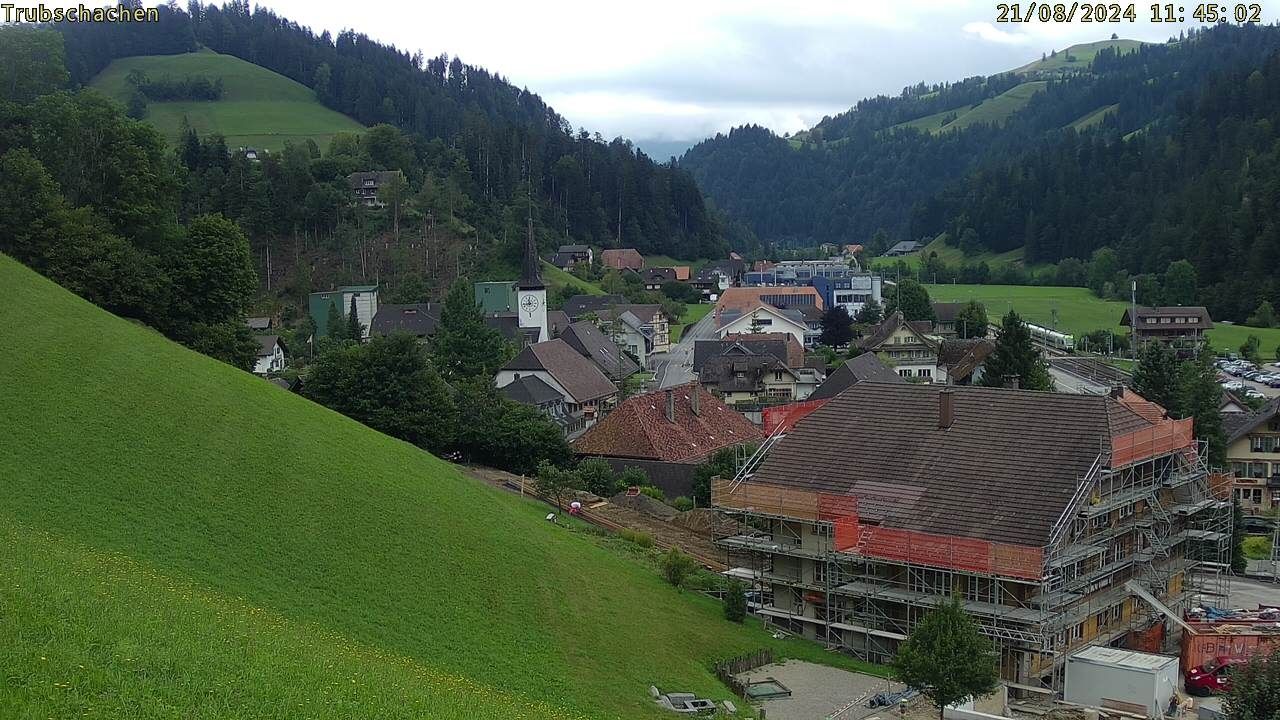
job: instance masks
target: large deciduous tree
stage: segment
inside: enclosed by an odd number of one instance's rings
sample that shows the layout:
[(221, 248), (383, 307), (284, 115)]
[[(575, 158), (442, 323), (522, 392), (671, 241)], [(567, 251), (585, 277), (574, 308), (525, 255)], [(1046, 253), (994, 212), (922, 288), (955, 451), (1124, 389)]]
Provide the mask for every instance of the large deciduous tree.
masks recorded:
[(499, 394), (488, 377), (456, 382), (459, 413), (454, 448), (462, 460), (496, 467), (516, 473), (530, 474), (545, 460), (555, 465), (565, 465), (572, 455), (562, 430), (536, 408), (511, 401)]
[(960, 339), (979, 338), (984, 338), (987, 333), (989, 322), (985, 306), (975, 300), (971, 300), (957, 312), (955, 319), (955, 329)]
[(848, 344), (853, 338), (852, 320), (843, 306), (834, 304), (825, 309), (821, 317), (821, 333), (819, 341), (823, 346), (838, 347)]
[(886, 317), (894, 312), (900, 310), (907, 321), (936, 320), (936, 316), (927, 289), (921, 284), (911, 278), (903, 278), (898, 282), (898, 286), (887, 293), (885, 312)]
[(938, 707), (940, 719), (946, 706), (973, 697), (985, 695), (995, 690), (999, 680), (996, 651), (991, 641), (981, 635), (976, 624), (964, 611), (958, 599), (953, 599), (929, 611), (900, 646), (893, 665), (898, 680), (910, 687), (917, 688)]
[(1052, 390), (1053, 382), (1046, 363), (1033, 343), (1028, 328), (1016, 312), (1010, 311), (1002, 320), (997, 336), (995, 348), (985, 362), (980, 384), (989, 387), (1003, 387), (1010, 380), (1016, 378), (1020, 388), (1035, 390)]
[(368, 343), (343, 345), (326, 352), (317, 359), (304, 386), (305, 395), (315, 401), (375, 429), (438, 454), (450, 447), (457, 422), (457, 411), (451, 391), (428, 363), (422, 348), (411, 335), (395, 334), (390, 336), (374, 336)]
[(257, 277), (251, 258), (247, 239), (236, 225), (220, 215), (204, 215), (192, 219), (182, 242), (168, 257), (168, 273), (173, 284), (170, 320), (176, 323), (200, 323), (213, 324), (237, 320), (243, 316), (257, 288)]

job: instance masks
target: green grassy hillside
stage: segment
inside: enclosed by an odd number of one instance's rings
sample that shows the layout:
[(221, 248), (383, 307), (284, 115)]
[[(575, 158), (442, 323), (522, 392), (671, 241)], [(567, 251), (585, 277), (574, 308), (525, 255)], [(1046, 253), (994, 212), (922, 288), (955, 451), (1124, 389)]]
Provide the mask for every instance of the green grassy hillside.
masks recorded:
[(201, 134), (217, 132), (225, 136), (230, 147), (240, 146), (278, 150), (288, 141), (299, 142), (311, 137), (324, 149), (335, 132), (363, 130), (359, 122), (319, 104), (312, 90), (286, 77), (232, 56), (203, 50), (183, 55), (129, 57), (114, 61), (92, 81), (90, 86), (124, 103), (133, 91), (126, 79), (130, 71), (138, 69), (155, 79), (167, 75), (177, 78), (189, 75), (205, 75), (211, 79), (222, 78), (225, 90), (222, 100), (211, 102), (149, 102), (146, 121), (154, 126), (172, 143), (179, 137), (183, 116)]
[(1012, 71), (1024, 74), (1042, 72), (1051, 72), (1085, 70), (1100, 50), (1107, 48), (1114, 48), (1122, 54), (1132, 52), (1145, 43), (1141, 41), (1128, 39), (1115, 39), (1073, 45), (1063, 50), (1057, 51), (1056, 55), (1029, 63)]
[(949, 265), (955, 266), (985, 262), (991, 267), (1007, 264), (1024, 264), (1024, 249), (1019, 248), (999, 253), (984, 251), (967, 256), (961, 249), (948, 244), (948, 235), (944, 232), (927, 244), (922, 251), (907, 256), (897, 257), (877, 257), (871, 261), (871, 268), (882, 269), (895, 267), (899, 259), (913, 269), (921, 265), (922, 259), (936, 253), (938, 258)]
[(1119, 103), (1104, 106), (1083, 116), (1069, 126), (1078, 131), (1084, 131), (1102, 122), (1108, 114), (1112, 113), (1119, 108)]
[(755, 626), (742, 627), (723, 621), (717, 602), (668, 587), (651, 568), (589, 533), (544, 522), (545, 507), (467, 479), (455, 467), (256, 378), (175, 345), (148, 329), (109, 315), (0, 255), (0, 282), (9, 298), (0, 308), (0, 336), (22, 340), (0, 356), (0, 547), (0, 718), (81, 717), (214, 718), (268, 717), (493, 718), (662, 717), (647, 698), (649, 684), (729, 697), (708, 669), (711, 660), (768, 645), (787, 655), (847, 663), (809, 643), (775, 641)]
[(1043, 91), (1048, 82), (1042, 81), (1031, 81), (1022, 83), (976, 105), (966, 105), (895, 125), (891, 128), (914, 128), (934, 134), (945, 131), (963, 129), (978, 123), (1001, 124), (1011, 115), (1024, 107), (1036, 93)]
[[(994, 321), (1012, 309), (1017, 311), (1026, 321), (1052, 327), (1053, 311), (1057, 310), (1057, 329), (1077, 335), (1099, 329), (1110, 329), (1120, 332), (1127, 330), (1118, 323), (1129, 304), (1123, 302), (1100, 300), (1086, 288), (983, 285), (927, 285), (931, 298), (936, 301), (965, 301), (974, 299), (985, 303), (990, 318)], [(1210, 342), (1217, 351), (1236, 351), (1251, 333), (1261, 339), (1262, 355), (1269, 357), (1280, 343), (1280, 328), (1257, 328), (1217, 323), (1209, 335)]]

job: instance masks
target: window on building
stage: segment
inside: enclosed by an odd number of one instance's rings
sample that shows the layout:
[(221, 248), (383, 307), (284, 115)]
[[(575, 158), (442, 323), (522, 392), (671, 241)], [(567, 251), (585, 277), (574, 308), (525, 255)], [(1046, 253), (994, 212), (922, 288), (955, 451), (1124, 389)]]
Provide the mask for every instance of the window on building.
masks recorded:
[(1090, 528), (1094, 530), (1100, 530), (1109, 527), (1110, 523), (1110, 519), (1109, 514), (1104, 513), (1095, 517), (1090, 520)]
[(918, 370), (918, 375), (921, 377), (932, 377), (932, 370), (927, 368)]
[(1242, 478), (1248, 477), (1248, 463), (1244, 462), (1232, 462), (1231, 467), (1232, 473), (1235, 477)]
[(903, 377), (911, 377), (911, 369), (899, 369), (898, 374)]
[(1133, 504), (1127, 504), (1118, 509), (1118, 519), (1124, 519), (1133, 516), (1135, 512)]
[(792, 396), (791, 388), (768, 388), (766, 392), (767, 397), (771, 399), (776, 399), (789, 400)]
[(1082, 622), (1072, 627), (1070, 634), (1070, 642), (1074, 643), (1083, 639), (1084, 631), (1084, 623)]
[(826, 563), (822, 562), (815, 562), (813, 568), (813, 583), (819, 585), (825, 584), (826, 580)]
[(1113, 622), (1117, 622), (1121, 620), (1123, 616), (1123, 610), (1124, 604), (1120, 603), (1112, 607), (1109, 612), (1111, 621)]
[(1259, 479), (1268, 477), (1268, 463), (1262, 462), (1250, 462), (1250, 472), (1249, 477)]
[(1108, 613), (1104, 611), (1095, 615), (1094, 618), (1095, 627), (1099, 629), (1103, 628), (1108, 622)]

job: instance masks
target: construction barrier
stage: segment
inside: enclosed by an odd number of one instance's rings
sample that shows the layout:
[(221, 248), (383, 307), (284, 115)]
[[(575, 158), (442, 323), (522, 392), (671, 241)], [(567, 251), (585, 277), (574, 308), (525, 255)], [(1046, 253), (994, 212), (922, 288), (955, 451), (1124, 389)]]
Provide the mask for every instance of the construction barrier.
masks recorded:
[(1112, 451), (1111, 466), (1114, 469), (1179, 450), (1189, 451), (1194, 461), (1195, 447), (1191, 418), (1182, 420), (1167, 420), (1156, 426), (1114, 437), (1112, 441)]
[(820, 398), (820, 400), (804, 401), (765, 408), (762, 413), (762, 419), (763, 431), (766, 436), (779, 432), (788, 432), (799, 421), (824, 405), (829, 400)]
[(833, 549), (877, 559), (896, 561), (947, 569), (1033, 580), (1040, 580), (1043, 574), (1043, 550), (1039, 548), (863, 524), (859, 520), (858, 500), (857, 496), (831, 494), (753, 483), (743, 483), (734, 488), (732, 480), (712, 479), (712, 502), (715, 507), (741, 510), (765, 515), (831, 523)]

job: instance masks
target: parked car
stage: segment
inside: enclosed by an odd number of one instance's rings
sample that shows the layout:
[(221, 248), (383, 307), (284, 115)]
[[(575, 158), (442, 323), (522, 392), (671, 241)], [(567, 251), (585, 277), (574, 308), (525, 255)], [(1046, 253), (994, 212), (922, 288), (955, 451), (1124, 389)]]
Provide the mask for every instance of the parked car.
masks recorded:
[(1238, 392), (1244, 390), (1244, 384), (1237, 380), (1234, 380), (1221, 383), (1222, 387), (1226, 390), (1232, 392)]
[(1245, 663), (1244, 659), (1219, 656), (1203, 665), (1188, 670), (1185, 679), (1186, 690), (1188, 694), (1202, 696), (1231, 691), (1231, 681), (1234, 668)]
[(1242, 391), (1246, 398), (1257, 399), (1264, 399), (1267, 397), (1262, 392), (1252, 387), (1245, 387)]

